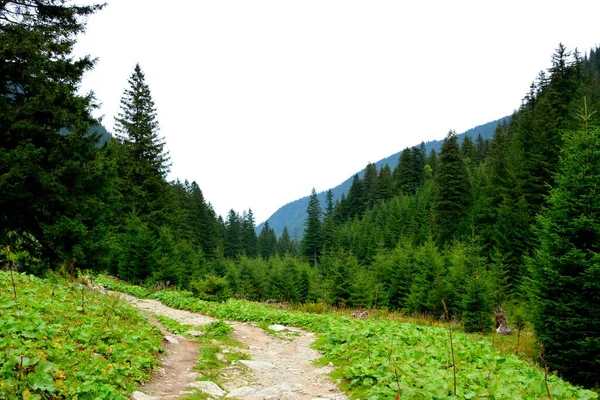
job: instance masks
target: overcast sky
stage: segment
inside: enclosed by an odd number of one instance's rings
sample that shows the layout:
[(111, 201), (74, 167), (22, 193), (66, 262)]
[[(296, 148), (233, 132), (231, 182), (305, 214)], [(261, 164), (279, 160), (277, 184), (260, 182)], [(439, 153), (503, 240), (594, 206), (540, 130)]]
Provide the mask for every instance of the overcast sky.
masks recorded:
[(318, 192), (334, 187), (367, 165), (423, 141), (442, 139), (451, 128), (459, 132), (513, 113), (540, 70), (550, 67), (550, 57), (560, 42), (583, 52), (600, 43), (600, 1), (468, 1), (437, 1), (221, 0), (110, 0), (106, 8), (90, 18), (86, 34), (80, 37), (76, 52), (99, 58), (96, 67), (85, 76), (81, 90), (96, 92), (104, 124), (111, 132), (121, 96), (136, 62), (140, 62), (157, 108), (160, 127), (174, 164), (169, 179), (195, 180), (218, 214), (252, 209), (258, 225), (282, 206), (309, 194), (314, 186)]

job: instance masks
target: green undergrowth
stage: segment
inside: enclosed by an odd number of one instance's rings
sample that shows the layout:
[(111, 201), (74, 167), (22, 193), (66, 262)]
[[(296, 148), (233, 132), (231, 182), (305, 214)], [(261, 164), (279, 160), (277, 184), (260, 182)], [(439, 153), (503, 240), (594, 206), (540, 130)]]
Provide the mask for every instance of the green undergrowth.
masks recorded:
[(191, 325), (181, 324), (180, 322), (168, 317), (161, 315), (155, 315), (156, 319), (170, 332), (177, 334), (183, 335), (188, 338), (192, 336), (185, 334), (194, 327)]
[[(463, 399), (481, 398), (494, 399), (548, 399), (548, 389), (552, 399), (594, 399), (599, 397), (596, 393), (573, 386), (554, 375), (548, 375), (547, 386), (543, 371), (513, 355), (504, 355), (494, 348), (488, 338), (467, 334), (457, 331), (453, 331), (453, 348), (456, 370), (456, 390), (454, 386), (454, 372), (448, 331), (445, 327), (421, 326), (388, 320), (360, 320), (332, 314), (309, 314), (296, 311), (279, 310), (258, 303), (236, 300), (230, 300), (224, 303), (212, 303), (199, 300), (184, 292), (165, 290), (147, 295), (173, 307), (203, 313), (216, 318), (233, 320), (276, 323), (308, 329), (320, 334), (315, 347), (324, 354), (322, 362), (331, 362), (338, 367), (335, 376), (341, 379), (343, 388), (355, 398), (374, 400), (392, 399), (399, 393), (401, 398), (426, 399), (456, 398)], [(100, 276), (100, 282), (111, 289), (132, 293), (130, 285)]]
[[(231, 326), (221, 321), (217, 321), (206, 325), (199, 326), (195, 328), (204, 334), (195, 338), (199, 344), (199, 349), (196, 370), (202, 374), (201, 380), (208, 380), (216, 383), (222, 385), (223, 374), (222, 369), (241, 359), (248, 359), (248, 355), (236, 349), (241, 348), (242, 344), (230, 337), (233, 330)], [(197, 400), (210, 398), (202, 393), (196, 393), (186, 398), (186, 400)]]
[(29, 275), (14, 273), (0, 271), (0, 399), (123, 399), (137, 387), (138, 383), (148, 380), (151, 372), (157, 365), (156, 357), (161, 350), (162, 335), (159, 330), (152, 326), (133, 308), (117, 297), (98, 294), (81, 284), (70, 282), (55, 276), (45, 280)]

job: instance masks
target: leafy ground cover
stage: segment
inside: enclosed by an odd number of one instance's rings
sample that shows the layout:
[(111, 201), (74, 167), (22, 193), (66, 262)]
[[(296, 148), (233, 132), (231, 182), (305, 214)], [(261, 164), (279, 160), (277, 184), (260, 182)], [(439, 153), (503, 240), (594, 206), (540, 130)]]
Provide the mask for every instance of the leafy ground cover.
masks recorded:
[(157, 365), (156, 357), (161, 350), (162, 334), (133, 308), (116, 297), (103, 295), (92, 291), (80, 284), (65, 281), (58, 278), (44, 280), (30, 275), (13, 273), (0, 271), (0, 399), (123, 399), (136, 388), (138, 383), (149, 379), (150, 373)]
[[(344, 388), (356, 398), (375, 400), (392, 399), (399, 393), (401, 398), (429, 399), (454, 398), (466, 399), (479, 398), (542, 399), (550, 397), (554, 399), (594, 399), (599, 397), (596, 393), (573, 386), (554, 375), (549, 375), (546, 381), (542, 370), (525, 362), (514, 355), (504, 355), (498, 352), (486, 338), (453, 331), (453, 345), (450, 349), (448, 329), (410, 324), (387, 320), (358, 320), (331, 314), (309, 314), (296, 311), (279, 310), (260, 304), (237, 300), (230, 300), (224, 303), (211, 303), (196, 299), (188, 293), (169, 290), (145, 294), (173, 307), (203, 313), (217, 318), (246, 321), (278, 323), (308, 329), (321, 334), (316, 347), (325, 354), (322, 362), (331, 362), (338, 366), (336, 374), (343, 382)], [(132, 294), (140, 289), (100, 276), (99, 281), (110, 289), (122, 291)], [(454, 365), (456, 369), (456, 386), (454, 376)], [(454, 364), (451, 355), (452, 349), (454, 354)]]

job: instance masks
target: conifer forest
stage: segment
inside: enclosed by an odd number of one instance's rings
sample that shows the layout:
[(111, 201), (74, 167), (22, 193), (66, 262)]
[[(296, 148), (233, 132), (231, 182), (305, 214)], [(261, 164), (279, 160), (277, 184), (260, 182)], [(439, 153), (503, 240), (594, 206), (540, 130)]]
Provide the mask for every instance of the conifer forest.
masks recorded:
[(102, 9), (102, 5), (72, 6), (61, 0), (0, 2), (0, 264), (4, 270), (10, 263), (20, 272), (43, 276), (50, 271), (73, 274), (82, 269), (105, 273), (133, 284), (158, 285), (187, 290), (203, 300), (222, 301), (231, 298), (290, 304), (319, 303), (335, 308), (384, 309), (441, 319), (446, 313), (468, 332), (492, 332), (496, 307), (504, 307), (513, 329), (524, 323), (533, 329), (549, 369), (568, 381), (591, 389), (600, 386), (600, 49), (568, 49), (560, 43), (531, 84), (507, 122), (498, 125), (491, 139), (448, 132), (440, 150), (427, 153), (423, 144), (403, 149), (397, 165), (366, 165), (362, 179), (356, 175), (347, 194), (321, 204), (314, 189), (310, 195), (303, 238), (296, 240), (286, 230), (278, 237), (267, 221), (258, 233), (252, 210), (232, 210), (226, 215), (217, 215), (198, 182), (166, 180), (172, 163), (159, 128), (157, 110), (141, 64), (135, 65), (123, 92), (114, 131), (109, 138), (91, 114), (97, 105), (93, 94), (81, 95), (76, 91), (83, 75), (94, 67), (93, 57), (73, 58), (71, 52), (90, 15)]

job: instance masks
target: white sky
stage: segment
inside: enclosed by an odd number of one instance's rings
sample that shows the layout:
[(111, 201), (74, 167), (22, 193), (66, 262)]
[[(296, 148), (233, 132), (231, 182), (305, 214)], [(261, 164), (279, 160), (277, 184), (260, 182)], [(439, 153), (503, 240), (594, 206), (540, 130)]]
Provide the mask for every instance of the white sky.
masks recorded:
[(104, 115), (104, 124), (111, 132), (121, 96), (136, 62), (140, 62), (157, 107), (160, 126), (173, 162), (170, 179), (195, 180), (218, 214), (252, 209), (258, 225), (284, 204), (310, 194), (312, 187), (321, 192), (337, 185), (371, 163), (418, 143), (443, 138), (450, 128), (459, 132), (513, 113), (540, 70), (550, 67), (550, 57), (560, 42), (583, 52), (600, 43), (599, 29), (600, 1), (471, 1), (237, 0), (109, 0), (108, 7), (90, 18), (86, 34), (79, 39), (76, 54), (89, 54), (99, 59), (94, 70), (86, 75), (81, 89), (94, 91), (102, 106), (97, 116)]

